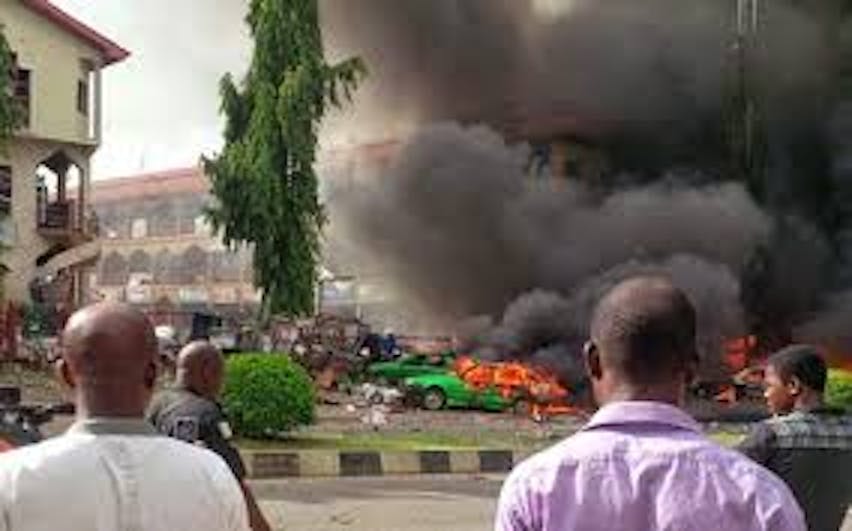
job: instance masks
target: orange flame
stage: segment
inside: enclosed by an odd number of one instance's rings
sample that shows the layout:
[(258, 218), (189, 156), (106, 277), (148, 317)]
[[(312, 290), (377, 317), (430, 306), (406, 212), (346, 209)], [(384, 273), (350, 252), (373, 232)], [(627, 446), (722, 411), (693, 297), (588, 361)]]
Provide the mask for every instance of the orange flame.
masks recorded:
[(724, 346), (724, 360), (729, 369), (734, 373), (742, 371), (748, 367), (750, 359), (755, 352), (758, 346), (757, 336), (749, 335), (727, 341)]
[(469, 385), (478, 391), (493, 387), (507, 400), (515, 399), (528, 402), (533, 416), (537, 418), (554, 415), (578, 413), (577, 409), (567, 404), (570, 394), (568, 390), (559, 383), (556, 377), (545, 369), (517, 362), (481, 362), (469, 356), (461, 356), (456, 360), (454, 368), (457, 374)]

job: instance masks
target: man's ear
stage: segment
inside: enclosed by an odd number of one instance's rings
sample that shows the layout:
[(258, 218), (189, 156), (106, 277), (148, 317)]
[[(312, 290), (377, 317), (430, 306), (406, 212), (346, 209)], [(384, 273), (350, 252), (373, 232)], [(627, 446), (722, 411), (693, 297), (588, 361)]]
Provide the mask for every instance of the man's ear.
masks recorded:
[(144, 376), (144, 382), (147, 388), (150, 390), (154, 389), (157, 379), (158, 371), (158, 367), (156, 362), (151, 362), (146, 368)]
[(61, 358), (56, 361), (54, 366), (55, 376), (62, 386), (68, 390), (72, 390), (76, 389), (76, 381), (72, 372), (68, 364), (64, 359)]
[(696, 351), (689, 359), (686, 364), (685, 369), (685, 378), (687, 386), (691, 386), (697, 382), (698, 378), (698, 372), (701, 362), (700, 357)]
[(800, 380), (797, 376), (791, 376), (785, 385), (790, 395), (794, 397), (798, 397), (803, 392), (803, 386)]
[(583, 351), (587, 374), (594, 380), (598, 380), (601, 379), (603, 374), (599, 351), (595, 343), (592, 340), (585, 342)]

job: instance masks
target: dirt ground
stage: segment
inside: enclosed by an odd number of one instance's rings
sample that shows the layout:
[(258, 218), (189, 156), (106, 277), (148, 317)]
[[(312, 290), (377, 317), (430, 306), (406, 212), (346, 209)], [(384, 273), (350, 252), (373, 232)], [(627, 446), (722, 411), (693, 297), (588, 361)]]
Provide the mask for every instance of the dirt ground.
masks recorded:
[[(585, 422), (585, 418), (577, 416), (557, 416), (545, 422), (535, 422), (532, 418), (511, 413), (493, 413), (469, 410), (455, 410), (434, 412), (414, 409), (391, 408), (370, 409), (363, 401), (345, 394), (327, 396), (335, 405), (324, 404), (317, 407), (317, 422), (299, 431), (298, 435), (309, 437), (371, 434), (408, 435), (427, 434), (436, 440), (459, 441), (476, 445), (520, 448), (545, 446), (572, 434)], [(27, 403), (57, 403), (63, 400), (62, 390), (50, 374), (35, 372), (16, 366), (0, 366), (0, 386), (13, 385), (21, 387), (23, 401)], [(709, 432), (742, 433), (747, 427), (746, 418), (738, 418), (743, 411), (748, 418), (755, 408), (720, 408), (717, 404), (692, 404), (691, 408), (696, 416), (707, 419), (705, 425)], [(66, 427), (71, 420), (66, 418), (57, 420), (44, 428), (47, 433), (57, 433)], [(733, 421), (721, 421), (727, 414)]]

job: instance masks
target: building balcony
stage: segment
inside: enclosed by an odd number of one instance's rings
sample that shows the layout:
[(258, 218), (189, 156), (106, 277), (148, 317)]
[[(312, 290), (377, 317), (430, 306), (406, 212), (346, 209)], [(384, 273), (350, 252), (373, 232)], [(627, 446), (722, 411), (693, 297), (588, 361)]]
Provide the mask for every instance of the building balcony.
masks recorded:
[(6, 167), (0, 167), (0, 213), (7, 214), (11, 211), (12, 191), (12, 174), (10, 168)]
[(38, 232), (42, 237), (52, 240), (64, 241), (70, 244), (79, 244), (98, 238), (99, 224), (95, 212), (90, 212), (81, 217), (75, 201), (53, 201), (51, 202), (41, 202), (38, 206)]

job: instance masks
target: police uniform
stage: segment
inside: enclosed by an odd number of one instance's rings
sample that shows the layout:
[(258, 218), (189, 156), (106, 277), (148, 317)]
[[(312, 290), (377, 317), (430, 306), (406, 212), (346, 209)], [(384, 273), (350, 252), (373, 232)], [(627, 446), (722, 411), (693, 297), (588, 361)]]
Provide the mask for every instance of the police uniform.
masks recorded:
[(160, 393), (151, 404), (147, 416), (148, 421), (156, 427), (158, 431), (166, 435), (192, 443), (200, 443), (222, 457), (238, 479), (242, 481), (246, 475), (245, 466), (238, 451), (231, 443), (233, 434), (224, 412), (218, 403), (181, 388), (175, 388)]

